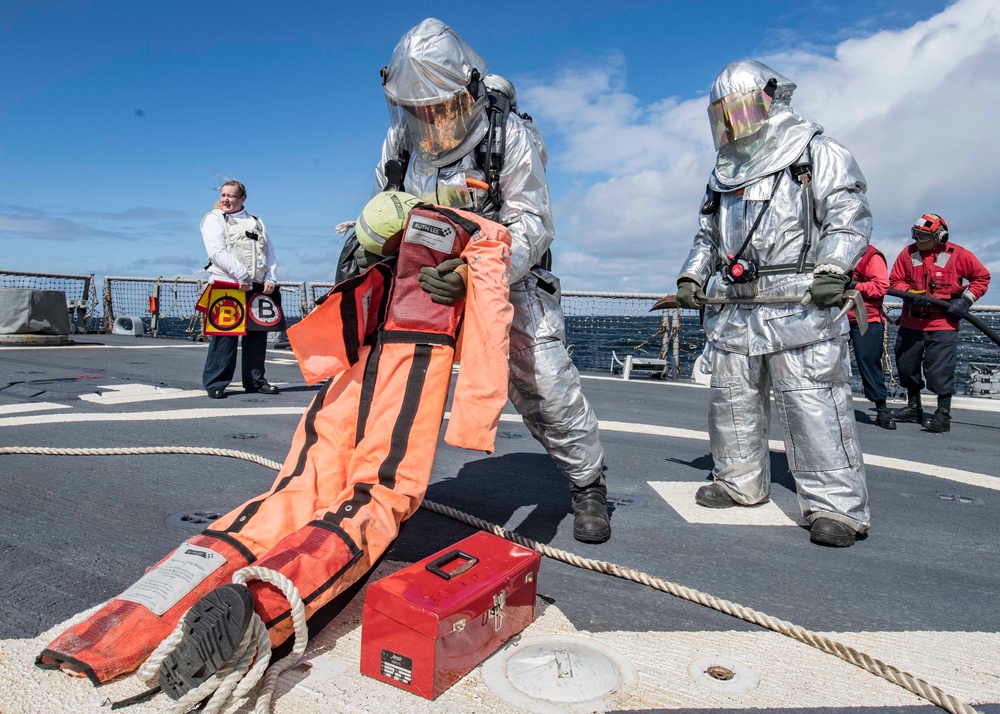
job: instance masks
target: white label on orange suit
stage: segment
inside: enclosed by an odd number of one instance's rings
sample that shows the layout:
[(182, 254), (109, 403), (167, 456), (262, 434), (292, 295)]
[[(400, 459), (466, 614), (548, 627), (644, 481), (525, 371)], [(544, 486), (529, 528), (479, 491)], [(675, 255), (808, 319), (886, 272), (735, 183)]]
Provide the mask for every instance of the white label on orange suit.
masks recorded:
[(456, 233), (455, 228), (448, 223), (421, 216), (411, 218), (403, 239), (406, 242), (419, 243), (439, 252), (450, 253), (453, 245)]
[(187, 544), (183, 544), (160, 565), (151, 570), (119, 596), (118, 599), (137, 603), (149, 608), (154, 614), (161, 616), (190, 592), (209, 575), (223, 565), (227, 561), (223, 556), (207, 548)]

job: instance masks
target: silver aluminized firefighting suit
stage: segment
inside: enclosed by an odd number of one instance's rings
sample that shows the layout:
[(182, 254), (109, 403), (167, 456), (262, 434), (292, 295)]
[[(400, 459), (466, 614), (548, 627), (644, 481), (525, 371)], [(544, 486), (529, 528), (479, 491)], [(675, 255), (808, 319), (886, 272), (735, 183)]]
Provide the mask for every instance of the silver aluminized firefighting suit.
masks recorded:
[[(706, 292), (711, 297), (790, 296), (790, 303), (766, 305), (711, 305), (706, 308), (705, 327), (712, 368), (711, 384), (710, 433), (715, 478), (739, 504), (750, 505), (767, 501), (770, 487), (768, 441), (771, 388), (783, 429), (783, 437), (802, 512), (808, 523), (823, 515), (864, 533), (870, 523), (864, 468), (856, 430), (851, 394), (847, 318), (834, 322), (837, 310), (799, 302), (818, 272), (850, 272), (868, 245), (872, 222), (863, 174), (848, 149), (821, 134), (822, 128), (792, 113), (789, 102), (795, 84), (755, 60), (731, 63), (713, 83), (710, 102), (765, 87), (771, 78), (777, 80), (762, 129), (721, 146), (699, 219), (700, 227), (679, 277), (705, 285), (714, 274), (716, 278)], [(748, 283), (726, 282), (721, 275), (732, 255), (758, 264), (760, 277)], [(741, 257), (738, 252), (760, 213), (764, 213)], [(812, 177), (794, 178), (804, 163)]]
[(387, 134), (377, 171), (378, 191), (388, 183), (383, 169), (387, 161), (399, 158), (402, 148), (411, 151), (402, 189), (430, 203), (464, 209), (508, 227), (512, 237), (510, 300), (515, 310), (510, 336), (510, 374), (509, 397), (528, 428), (553, 459), (559, 469), (577, 488), (602, 482), (603, 453), (595, 414), (582, 392), (579, 374), (567, 351), (559, 279), (538, 265), (555, 237), (545, 166), (530, 132), (537, 131), (512, 111), (506, 123), (506, 145), (499, 183), (503, 204), (498, 208), (490, 202), (485, 189), (469, 185), (467, 178), (485, 187), (487, 179), (475, 162), (475, 148), (488, 131), (482, 96), (471, 106), (454, 108), (454, 114), (464, 112), (449, 137), (440, 120), (435, 125), (437, 136), (416, 137), (411, 113), (394, 110), (393, 97), (413, 103), (437, 106), (465, 88), (472, 69), (485, 76), (488, 64), (445, 24), (431, 17), (410, 30), (398, 44), (388, 69), (385, 88), (394, 121)]

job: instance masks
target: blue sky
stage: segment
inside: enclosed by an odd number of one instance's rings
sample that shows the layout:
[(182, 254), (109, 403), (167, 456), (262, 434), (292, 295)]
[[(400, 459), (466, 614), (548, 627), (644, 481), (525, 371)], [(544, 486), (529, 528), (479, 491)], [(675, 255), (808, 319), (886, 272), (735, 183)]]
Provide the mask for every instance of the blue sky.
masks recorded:
[(567, 289), (672, 292), (678, 268), (688, 250), (713, 153), (705, 110), (708, 87), (723, 65), (744, 57), (760, 58), (799, 84), (792, 106), (853, 151), (868, 179), (875, 218), (874, 242), (892, 258), (905, 244), (909, 226), (922, 212), (939, 211), (950, 222), (953, 240), (976, 250), (993, 271), (1000, 271), (1000, 157), (995, 124), (1000, 111), (1000, 0), (823, 2), (504, 2), (473, 16), (461, 3), (166, 2), (4, 0), (0, 7), (0, 269), (106, 275), (198, 277), (205, 258), (197, 226), (222, 178), (236, 177), (248, 186), (247, 208), (268, 223), (284, 280), (330, 280), (341, 241), (332, 227), (355, 218), (370, 193), (387, 114), (378, 74), (403, 32), (429, 15), (451, 24), (497, 71), (516, 82), (521, 108), (533, 115), (550, 147), (549, 173), (556, 217), (555, 269)]

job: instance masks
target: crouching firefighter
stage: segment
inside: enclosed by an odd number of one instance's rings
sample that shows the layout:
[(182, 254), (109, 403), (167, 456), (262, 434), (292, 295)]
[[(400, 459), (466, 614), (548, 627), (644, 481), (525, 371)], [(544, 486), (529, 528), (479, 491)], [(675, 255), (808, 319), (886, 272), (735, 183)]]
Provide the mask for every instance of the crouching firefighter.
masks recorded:
[[(609, 540), (611, 532), (603, 454), (597, 417), (581, 388), (580, 376), (567, 351), (559, 279), (550, 270), (549, 248), (555, 236), (545, 165), (545, 145), (529, 116), (518, 112), (513, 85), (501, 76), (488, 74), (488, 63), (446, 24), (430, 17), (408, 31), (395, 47), (389, 65), (382, 70), (382, 86), (389, 107), (390, 123), (376, 170), (377, 191), (391, 184), (425, 201), (465, 209), (507, 226), (512, 236), (511, 293), (514, 315), (510, 341), (510, 400), (534, 438), (542, 445), (570, 486), (574, 538), (593, 544)], [(463, 283), (447, 278), (455, 264), (438, 265), (438, 278), (428, 275), (426, 285), (442, 302), (459, 298)]]
[[(334, 287), (318, 308), (289, 330), (289, 338), (307, 382), (324, 383), (298, 425), (288, 455), (270, 491), (229, 512), (149, 570), (136, 584), (60, 635), (37, 657), (37, 665), (84, 673), (97, 685), (137, 668), (188, 613), (181, 641), (155, 672), (162, 690), (177, 700), (219, 670), (226, 643), (239, 642), (248, 625), (239, 611), (255, 611), (265, 626), (272, 648), (281, 645), (293, 632), (291, 608), (281, 589), (260, 580), (231, 585), (237, 571), (251, 564), (280, 574), (295, 586), (309, 618), (368, 573), (397, 537), (401, 524), (416, 512), (427, 490), (449, 388), (460, 325), (465, 348), (445, 439), (450, 445), (491, 452), (506, 394), (509, 332), (513, 311), (509, 301), (510, 234), (505, 227), (467, 212), (424, 205), (406, 194), (378, 193), (382, 220), (380, 242), (365, 245), (372, 254), (395, 250), (397, 255)], [(437, 303), (420, 285), (421, 271), (452, 259), (462, 259), (465, 297), (448, 304)]]

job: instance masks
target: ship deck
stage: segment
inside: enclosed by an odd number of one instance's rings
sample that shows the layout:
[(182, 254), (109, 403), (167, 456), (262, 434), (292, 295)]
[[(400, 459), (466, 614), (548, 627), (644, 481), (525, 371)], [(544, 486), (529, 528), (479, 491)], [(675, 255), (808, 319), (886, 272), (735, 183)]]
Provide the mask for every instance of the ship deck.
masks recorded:
[[(567, 485), (509, 405), (500, 425), (495, 454), (487, 455), (440, 445), (427, 498), (553, 548), (630, 569), (809, 630), (928, 682), (982, 712), (1000, 712), (1000, 475), (1000, 402), (956, 397), (951, 433), (934, 435), (911, 423), (890, 432), (875, 427), (871, 405), (857, 397), (854, 402), (871, 496), (872, 530), (851, 549), (813, 546), (800, 519), (782, 442), (772, 440), (773, 502), (762, 508), (710, 510), (693, 505), (693, 494), (712, 468), (707, 434), (708, 390), (698, 385), (585, 373), (583, 387), (600, 420), (614, 510), (612, 540), (589, 546), (573, 540)], [(304, 660), (280, 679), (273, 711), (279, 714), (320, 711), (495, 712), (677, 711), (726, 712), (914, 712), (938, 710), (934, 704), (879, 676), (781, 633), (636, 582), (544, 557), (538, 579), (537, 619), (512, 643), (432, 702), (359, 674), (362, 591), (309, 645)], [(188, 454), (58, 455), (0, 453), (0, 712), (107, 712), (107, 705), (146, 688), (131, 677), (95, 689), (88, 681), (33, 667), (34, 657), (67, 623), (127, 588), (150, 566), (202, 527), (189, 514), (224, 513), (268, 489), (275, 473), (261, 465), (237, 459)], [(110, 335), (75, 335), (67, 346), (0, 346), (0, 447), (102, 448), (183, 446), (241, 450), (279, 462), (285, 459), (296, 423), (317, 389), (306, 385), (289, 350), (268, 350), (268, 378), (283, 389), (277, 397), (231, 391), (227, 400), (208, 400), (199, 384), (206, 345), (188, 340)], [(380, 577), (471, 535), (473, 527), (423, 508), (409, 522), (374, 577)], [(538, 646), (595, 656), (602, 664), (594, 674), (584, 666), (547, 684), (548, 668), (527, 674), (510, 664), (518, 649)], [(124, 710), (137, 713), (165, 711), (169, 701), (163, 695)], [(705, 672), (714, 663), (734, 676), (716, 680)]]

